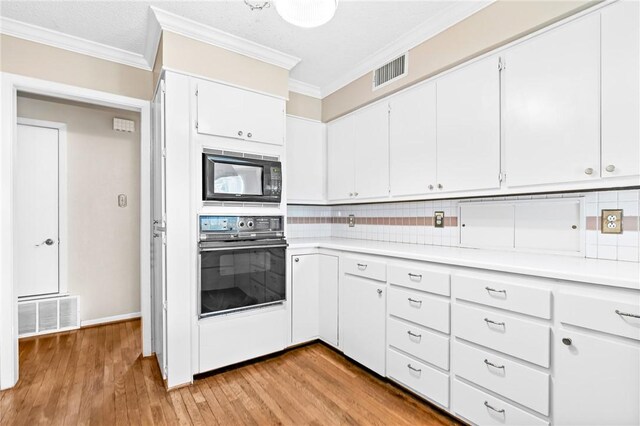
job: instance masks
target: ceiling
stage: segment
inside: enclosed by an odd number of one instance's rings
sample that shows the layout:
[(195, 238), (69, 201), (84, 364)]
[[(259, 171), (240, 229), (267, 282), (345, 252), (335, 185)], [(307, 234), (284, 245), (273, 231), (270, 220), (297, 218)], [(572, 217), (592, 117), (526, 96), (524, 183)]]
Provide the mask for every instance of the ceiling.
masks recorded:
[(290, 25), (281, 19), (273, 6), (267, 9), (251, 11), (241, 0), (222, 1), (43, 1), (1, 0), (0, 16), (42, 27), (139, 54), (144, 54), (152, 6), (298, 57), (302, 61), (291, 71), (291, 77), (316, 87), (325, 87), (343, 76), (384, 47), (415, 29), (440, 25), (442, 17), (461, 9), (470, 10), (470, 2), (478, 5), (477, 1), (442, 0), (416, 1), (371, 1), (341, 0), (334, 19), (323, 26), (313, 29), (303, 29)]

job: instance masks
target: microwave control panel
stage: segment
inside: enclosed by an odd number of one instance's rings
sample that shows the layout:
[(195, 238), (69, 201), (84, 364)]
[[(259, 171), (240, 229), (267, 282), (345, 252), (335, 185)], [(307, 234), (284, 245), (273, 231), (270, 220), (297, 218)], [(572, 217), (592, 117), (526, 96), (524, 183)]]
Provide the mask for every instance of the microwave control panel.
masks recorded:
[(199, 217), (199, 226), (201, 238), (210, 235), (234, 235), (243, 236), (247, 234), (272, 233), (282, 233), (284, 226), (284, 218), (281, 216), (215, 216), (204, 215)]

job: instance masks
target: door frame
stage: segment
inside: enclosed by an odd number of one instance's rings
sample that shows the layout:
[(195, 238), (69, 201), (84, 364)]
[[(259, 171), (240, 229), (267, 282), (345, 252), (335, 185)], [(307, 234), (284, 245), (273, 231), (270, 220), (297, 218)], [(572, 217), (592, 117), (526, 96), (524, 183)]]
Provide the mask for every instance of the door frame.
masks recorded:
[(140, 113), (140, 282), (142, 329), (142, 356), (151, 356), (151, 320), (150, 258), (151, 254), (150, 185), (150, 129), (150, 101), (131, 97), (14, 74), (4, 72), (0, 74), (0, 159), (0, 210), (0, 390), (12, 387), (17, 383), (19, 374), (18, 339), (18, 318), (17, 299), (13, 281), (13, 169), (17, 131), (17, 91), (48, 96), (133, 111)]
[(17, 124), (58, 130), (58, 294), (62, 295), (67, 293), (68, 289), (68, 242), (67, 197), (67, 123), (65, 123), (34, 119), (22, 117), (17, 117)]

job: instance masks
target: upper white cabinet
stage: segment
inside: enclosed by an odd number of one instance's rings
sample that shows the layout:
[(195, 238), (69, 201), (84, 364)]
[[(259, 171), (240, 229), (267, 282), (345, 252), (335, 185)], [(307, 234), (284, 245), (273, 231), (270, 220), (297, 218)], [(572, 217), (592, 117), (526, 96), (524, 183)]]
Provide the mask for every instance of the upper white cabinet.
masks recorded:
[(354, 120), (354, 115), (350, 115), (339, 120), (328, 124), (327, 129), (328, 157), (328, 162), (327, 189), (328, 199), (333, 201), (348, 200), (353, 198), (355, 182), (355, 165), (354, 158), (356, 150)]
[(498, 56), (492, 56), (464, 67), (437, 80), (437, 189), (443, 192), (500, 188), (500, 75), (498, 67), (499, 60)]
[(599, 95), (600, 43), (599, 16), (595, 14), (574, 21), (517, 45), (506, 51), (506, 68), (504, 72), (504, 128), (507, 183), (509, 187), (582, 181), (599, 178), (600, 172), (600, 106)]
[(325, 198), (326, 145), (325, 140), (325, 125), (319, 122), (289, 116), (286, 121), (287, 127), (286, 154), (287, 198), (288, 202), (322, 202)]
[(601, 23), (602, 121), (602, 154), (601, 173), (603, 177), (631, 176), (640, 174), (640, 85), (640, 4), (636, 1), (620, 1), (603, 9), (601, 15)]
[(199, 81), (197, 89), (197, 133), (280, 145), (284, 143), (285, 103), (283, 99), (257, 93), (221, 84), (205, 81)]
[(433, 192), (437, 184), (436, 179), (436, 155), (437, 151), (436, 114), (436, 87), (435, 82), (420, 85), (392, 98), (390, 102), (389, 142), (390, 158), (390, 196), (403, 196), (418, 195)]

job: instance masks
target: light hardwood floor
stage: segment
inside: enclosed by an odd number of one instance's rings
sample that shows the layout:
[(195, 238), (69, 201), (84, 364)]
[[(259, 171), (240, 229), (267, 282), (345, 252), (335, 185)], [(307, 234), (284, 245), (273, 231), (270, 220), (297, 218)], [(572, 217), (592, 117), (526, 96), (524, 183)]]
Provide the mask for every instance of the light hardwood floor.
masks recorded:
[(0, 393), (0, 425), (69, 424), (96, 424), (100, 425), (129, 424), (263, 425), (280, 424), (303, 425), (308, 424), (453, 425), (459, 423), (391, 384), (372, 375), (322, 344), (314, 344), (294, 349), (282, 354), (199, 378), (193, 385), (169, 392), (165, 392), (155, 358), (141, 358), (140, 337), (140, 320), (135, 320), (20, 341), (20, 381), (15, 388)]

